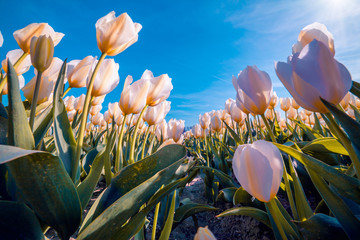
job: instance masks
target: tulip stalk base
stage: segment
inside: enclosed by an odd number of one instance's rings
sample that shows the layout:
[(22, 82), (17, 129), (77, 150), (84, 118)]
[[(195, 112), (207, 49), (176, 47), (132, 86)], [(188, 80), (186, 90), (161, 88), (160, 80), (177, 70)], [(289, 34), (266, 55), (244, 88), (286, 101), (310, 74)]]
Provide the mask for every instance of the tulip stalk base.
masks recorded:
[(280, 218), (283, 217), (274, 199), (273, 198), (270, 202), (266, 202), (265, 204), (268, 210), (268, 212), (272, 217), (279, 232), (282, 239), (284, 240), (288, 239), (285, 232), (281, 222)]
[(122, 122), (119, 134), (117, 149), (116, 153), (115, 162), (115, 173), (117, 173), (120, 169), (120, 158), (123, 158), (122, 151), (122, 145), (124, 132), (124, 128), (127, 116), (125, 113), (124, 117), (123, 122)]
[(261, 114), (262, 120), (263, 120), (266, 127), (269, 133), (271, 140), (276, 143), (276, 140), (272, 130), (271, 129), (269, 124), (265, 116), (263, 115), (265, 114)]
[(134, 152), (135, 154), (135, 145), (137, 137), (137, 133), (139, 126), (140, 122), (142, 119), (143, 113), (144, 115), (146, 108), (147, 110), (148, 105), (146, 105), (142, 110), (139, 116), (134, 129), (133, 136), (130, 147), (129, 163), (131, 164), (135, 163)]
[(33, 96), (31, 103), (30, 119), (29, 122), (31, 130), (33, 130), (34, 120), (36, 112), (37, 101), (39, 92), (40, 84), (41, 80), (42, 72), (38, 72), (36, 82), (34, 91)]

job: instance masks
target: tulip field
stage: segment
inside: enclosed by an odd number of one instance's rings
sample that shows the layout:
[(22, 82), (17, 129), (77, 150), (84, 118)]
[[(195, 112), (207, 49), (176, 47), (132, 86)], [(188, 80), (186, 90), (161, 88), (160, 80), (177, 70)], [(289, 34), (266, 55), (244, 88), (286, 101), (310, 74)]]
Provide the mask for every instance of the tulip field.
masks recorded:
[[(113, 58), (137, 42), (142, 25), (133, 21), (127, 13), (116, 16), (114, 11), (96, 21), (96, 36), (100, 57), (88, 56), (81, 60), (62, 60), (54, 55), (54, 49), (64, 36), (46, 23), (33, 23), (12, 33), (20, 48), (8, 52), (2, 63), (0, 85), (0, 239), (70, 239), (87, 240), (196, 239), (246, 239), (244, 233), (219, 234), (230, 219), (252, 218), (267, 232), (266, 238), (260, 233), (251, 239), (359, 239), (360, 231), (360, 84), (353, 80), (347, 68), (335, 58), (334, 38), (325, 25), (316, 22), (303, 28), (288, 55), (287, 62), (275, 62), (274, 66), (277, 76), (292, 97), (277, 97), (269, 74), (255, 66), (248, 66), (232, 76), (233, 94), (224, 104), (224, 109), (200, 113), (198, 124), (185, 128), (185, 121), (176, 119), (164, 120), (171, 109), (171, 103), (167, 101), (173, 88), (172, 80), (167, 73), (156, 76), (149, 70), (145, 70), (140, 79), (135, 81), (130, 75), (120, 83), (119, 66)], [(107, 103), (107, 111), (102, 111), (105, 97), (119, 85), (124, 85), (117, 101)], [(199, 182), (201, 186), (192, 199), (183, 195)], [(23, 76), (32, 66), (35, 73), (31, 80)], [(188, 233), (173, 233), (187, 222)], [(83, 88), (83, 93), (77, 95), (73, 93), (75, 88)], [(207, 216), (207, 222), (197, 220), (199, 216)], [(212, 221), (223, 221), (217, 227)]]

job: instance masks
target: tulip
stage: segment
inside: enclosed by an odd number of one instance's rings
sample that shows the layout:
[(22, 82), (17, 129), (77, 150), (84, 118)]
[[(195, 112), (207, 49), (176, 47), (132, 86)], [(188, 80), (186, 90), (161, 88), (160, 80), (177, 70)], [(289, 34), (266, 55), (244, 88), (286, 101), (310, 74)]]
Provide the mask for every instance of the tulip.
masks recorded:
[(295, 120), (297, 117), (297, 113), (296, 109), (292, 108), (290, 108), (287, 112), (287, 117), (288, 119)]
[(305, 109), (303, 111), (308, 117), (312, 115), (312, 112)]
[(102, 96), (95, 97), (91, 103), (92, 106), (98, 105), (103, 103), (106, 95), (102, 95)]
[(207, 226), (205, 227), (199, 227), (196, 234), (195, 233), (194, 240), (216, 240), (216, 238), (213, 233), (209, 230)]
[(209, 114), (210, 113), (204, 113), (202, 116), (200, 113), (199, 118), (199, 120), (200, 126), (204, 129), (208, 128), (210, 124), (211, 118)]
[(92, 66), (93, 66), (96, 59), (96, 58), (91, 56), (87, 56), (82, 60), (73, 60), (68, 63), (68, 67), (67, 76), (70, 88), (81, 88), (86, 86), (86, 82), (88, 78), (92, 71)]
[(69, 112), (70, 111), (74, 110), (75, 98), (74, 96), (72, 96), (64, 98), (64, 102), (66, 110), (67, 111)]
[(96, 113), (96, 114), (92, 116), (91, 121), (94, 125), (100, 125), (100, 124), (103, 119), (103, 114), (102, 114), (100, 112)]
[(231, 107), (233, 103), (236, 103), (236, 100), (230, 98), (226, 100), (225, 105), (225, 109), (227, 113), (231, 115)]
[(103, 116), (105, 121), (109, 124), (112, 122), (112, 118), (110, 116), (109, 111), (105, 111), (104, 115)]
[(165, 140), (169, 138), (168, 135), (168, 126), (165, 120), (162, 120), (161, 122), (157, 124), (156, 130), (155, 132), (156, 136), (160, 142), (161, 139)]
[(67, 114), (69, 120), (71, 123), (74, 119), (76, 112), (76, 110), (71, 110), (73, 111), (68, 111)]
[(291, 99), (292, 107), (296, 110), (298, 110), (300, 107), (297, 103), (294, 98)]
[(349, 91), (340, 102), (341, 107), (346, 111), (349, 107), (350, 102), (351, 98), (351, 95)]
[(164, 101), (159, 104), (155, 106), (147, 108), (147, 109), (143, 116), (144, 122), (145, 120), (148, 124), (150, 126), (154, 125), (162, 121), (170, 110), (170, 108), (171, 102), (167, 101)]
[[(2, 62), (2, 67), (5, 72), (7, 72), (7, 64), (8, 66), (7, 60), (9, 59), (11, 63), (15, 63), (24, 53), (21, 49), (14, 49), (16, 50), (9, 51), (6, 55), (6, 60), (5, 58)], [(17, 75), (21, 75), (27, 72), (30, 68), (31, 64), (31, 60), (29, 55), (27, 55), (23, 61), (15, 68)]]
[(292, 50), (293, 50), (293, 54), (300, 52), (304, 47), (315, 39), (323, 43), (328, 47), (332, 54), (333, 55), (335, 54), (334, 43), (333, 35), (329, 32), (324, 24), (321, 24), (317, 22), (315, 22), (303, 28), (300, 33), (298, 39), (298, 43), (294, 44)]
[(202, 133), (202, 129), (200, 125), (201, 124), (196, 124), (191, 130), (194, 137), (196, 138), (200, 138)]
[(0, 47), (2, 47), (4, 41), (3, 36), (1, 33), (1, 30), (0, 33)]
[(120, 126), (122, 123), (123, 125), (124, 117), (122, 114), (117, 114), (119, 115), (114, 115), (114, 119), (117, 125)]
[(31, 41), (34, 36), (38, 37), (41, 35), (45, 35), (50, 37), (53, 41), (53, 45), (55, 46), (60, 42), (64, 35), (63, 33), (59, 33), (54, 31), (53, 28), (46, 23), (34, 23), (29, 25), (22, 29), (15, 31), (13, 34), (14, 37), (21, 49), (26, 53), (30, 53), (30, 49)]
[(100, 112), (102, 108), (102, 105), (100, 104), (98, 105), (92, 106), (90, 109), (90, 114), (93, 116)]
[(124, 87), (121, 96), (119, 104), (120, 108), (124, 114), (128, 115), (129, 114), (135, 114), (140, 113), (141, 110), (145, 107), (146, 103), (146, 99), (148, 92), (150, 84), (149, 81), (147, 81), (143, 79), (136, 81), (134, 83), (130, 85), (130, 83), (132, 83), (133, 79), (131, 76), (128, 76), (125, 81)]
[(151, 106), (155, 106), (168, 98), (170, 94), (170, 92), (173, 88), (173, 86), (171, 82), (171, 78), (166, 74), (162, 74), (162, 75), (158, 77), (154, 77), (152, 72), (146, 69), (141, 78), (145, 80), (150, 82), (149, 90), (147, 95), (146, 104), (146, 105)]
[(245, 120), (246, 116), (244, 112), (239, 108), (238, 107), (236, 103), (237, 102), (233, 102), (231, 105), (230, 109), (230, 113), (232, 120), (239, 124)]
[(186, 121), (182, 120), (171, 119), (168, 123), (167, 131), (168, 137), (173, 139), (176, 142), (181, 144), (183, 136), (183, 134), (185, 126), (185, 122)]
[(278, 98), (276, 92), (273, 92), (273, 93), (270, 100), (269, 107), (267, 108), (271, 109), (274, 109), (276, 106), (278, 102)]
[(75, 110), (79, 113), (82, 113), (84, 105), (85, 98), (85, 94), (81, 94), (80, 96), (75, 99), (74, 106)]
[(350, 74), (344, 65), (336, 61), (327, 47), (323, 43), (316, 40), (313, 40), (310, 44), (306, 45), (300, 53), (293, 56), (289, 63), (277, 62), (275, 64), (276, 73), (281, 81), (299, 105), (304, 108), (311, 111), (325, 113), (329, 111), (327, 109), (321, 101), (320, 97), (331, 103), (337, 105), (351, 88), (352, 82)]
[(130, 46), (138, 40), (138, 33), (142, 27), (140, 23), (134, 23), (127, 13), (122, 13), (119, 17), (115, 18), (115, 12), (113, 11), (108, 14), (97, 21), (95, 26), (96, 30), (97, 43), (99, 48), (102, 53), (106, 53), (107, 55), (114, 56), (120, 53)]
[[(110, 92), (117, 86), (120, 80), (119, 74), (118, 72), (119, 68), (119, 64), (115, 63), (114, 59), (105, 59), (100, 66), (98, 71), (95, 77), (91, 95), (96, 97), (108, 94)], [(89, 86), (91, 78), (90, 74), (89, 73), (87, 80), (87, 86)], [(95, 61), (94, 65), (93, 63), (93, 69), (97, 65), (97, 61)]]
[(272, 85), (271, 80), (269, 76), (266, 72), (260, 70), (255, 66), (249, 66), (240, 72), (237, 78), (233, 76), (233, 85), (238, 94), (237, 99), (241, 105), (250, 112), (256, 114), (264, 114), (270, 103), (271, 98), (272, 94)]
[(270, 202), (277, 194), (283, 174), (283, 162), (280, 151), (271, 143), (263, 140), (259, 140), (251, 144), (238, 145), (233, 158), (233, 169), (235, 176), (243, 188), (250, 194), (262, 202)]
[(288, 98), (280, 98), (280, 108), (285, 112), (286, 112), (290, 109), (291, 105), (291, 99), (287, 97)]
[(54, 49), (54, 45), (53, 40), (49, 37), (43, 35), (39, 37), (34, 36), (31, 40), (30, 49), (30, 53), (32, 65), (40, 72), (44, 72), (50, 65), (53, 59)]

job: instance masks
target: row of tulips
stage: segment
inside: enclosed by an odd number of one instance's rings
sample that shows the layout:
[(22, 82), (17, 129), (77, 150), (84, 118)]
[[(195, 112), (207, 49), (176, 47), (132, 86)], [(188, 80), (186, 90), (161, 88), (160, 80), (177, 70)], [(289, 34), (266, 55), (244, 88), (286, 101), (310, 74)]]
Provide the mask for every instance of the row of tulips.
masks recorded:
[[(187, 202), (179, 203), (178, 191), (194, 178), (199, 171), (193, 168), (195, 161), (186, 157), (186, 149), (182, 144), (185, 121), (173, 119), (166, 122), (165, 118), (170, 110), (171, 103), (167, 100), (173, 87), (171, 78), (166, 74), (155, 76), (147, 69), (136, 82), (130, 75), (125, 79), (123, 89), (118, 102), (109, 103), (106, 112), (101, 112), (106, 95), (120, 83), (119, 64), (106, 56), (116, 56), (137, 41), (141, 25), (135, 22), (125, 13), (117, 17), (113, 11), (95, 23), (97, 41), (101, 57), (88, 56), (81, 60), (64, 61), (56, 57), (55, 47), (65, 35), (56, 32), (46, 23), (34, 23), (14, 32), (14, 37), (21, 49), (10, 51), (2, 63), (0, 86), (0, 97), (8, 97), (8, 106), (0, 105), (0, 230), (2, 239), (44, 239), (49, 229), (54, 229), (60, 239), (69, 239), (74, 233), (78, 239), (143, 239), (148, 220), (147, 215), (156, 208), (156, 219), (153, 223), (152, 239), (168, 239), (173, 225), (181, 223), (184, 219), (198, 211), (213, 210), (213, 207)], [(96, 200), (89, 211), (85, 211), (98, 182), (105, 179), (106, 188)], [(33, 65), (35, 76), (26, 84), (23, 76)], [(71, 95), (71, 88), (85, 88), (87, 93), (76, 96)], [(21, 99), (21, 89), (26, 100)], [(189, 206), (195, 210), (189, 213)]]
[[(360, 129), (360, 100), (359, 83), (352, 81), (349, 71), (334, 58), (335, 52), (333, 36), (322, 23), (314, 23), (301, 30), (297, 43), (293, 45), (292, 53), (287, 62), (275, 62), (275, 70), (280, 80), (293, 98), (278, 98), (272, 87), (272, 82), (268, 74), (254, 66), (248, 66), (231, 80), (236, 91), (236, 100), (230, 99), (226, 100), (224, 110), (211, 111), (199, 116), (199, 122), (189, 131), (185, 133), (185, 143), (191, 153), (200, 164), (199, 169), (204, 172), (205, 192), (210, 202), (223, 201), (243, 205), (224, 211), (216, 217), (243, 215), (255, 218), (273, 230), (276, 239), (356, 239), (359, 233), (360, 222), (358, 218), (360, 202), (359, 197), (360, 146), (358, 141)], [(208, 228), (197, 231), (206, 239), (216, 239)], [(289, 210), (283, 207), (284, 202), (288, 202)]]

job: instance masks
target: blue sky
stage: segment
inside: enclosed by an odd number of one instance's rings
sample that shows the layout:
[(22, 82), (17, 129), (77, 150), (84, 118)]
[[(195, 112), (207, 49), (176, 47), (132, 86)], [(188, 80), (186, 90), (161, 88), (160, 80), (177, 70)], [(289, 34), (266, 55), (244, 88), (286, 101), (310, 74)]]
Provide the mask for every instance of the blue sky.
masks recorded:
[[(100, 52), (97, 47), (95, 25), (97, 20), (114, 10), (117, 16), (126, 11), (134, 21), (142, 24), (138, 42), (114, 58), (119, 65), (120, 84), (114, 91), (108, 94), (103, 105), (103, 113), (107, 108), (107, 103), (119, 100), (126, 75), (132, 75), (137, 81), (145, 69), (152, 70), (155, 76), (166, 73), (171, 77), (174, 88), (168, 100), (173, 103), (166, 120), (171, 118), (184, 119), (187, 126), (195, 124), (200, 113), (223, 108), (226, 98), (235, 98), (235, 92), (231, 83), (231, 76), (236, 74), (248, 65), (255, 65), (269, 73), (278, 96), (290, 96), (282, 86), (274, 71), (274, 61), (284, 61), (291, 52), (291, 46), (296, 42), (298, 34), (303, 27), (316, 21), (324, 23), (333, 34), (335, 39), (336, 59), (344, 64), (350, 71), (354, 80), (360, 81), (360, 0), (312, 0), (278, 1), (238, 1), (234, 0), (224, 1), (215, 0), (151, 1), (141, 0), (121, 1), (72, 1), (68, 0), (56, 1), (28, 1), (19, 0), (3, 2), (2, 7), (0, 30), (4, 37), (4, 44), (0, 51), (0, 58), (4, 59), (7, 52), (18, 47), (11, 33), (34, 22), (47, 22), (57, 31), (66, 35), (55, 49), (55, 56), (64, 59), (81, 59), (89, 55), (100, 56)], [(85, 92), (84, 88), (70, 91), (75, 97)], [(27, 83), (33, 75), (33, 71), (25, 75)]]

